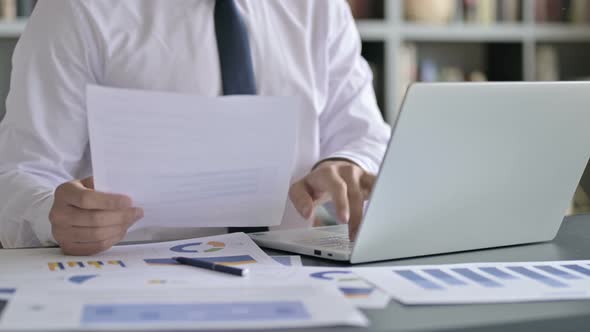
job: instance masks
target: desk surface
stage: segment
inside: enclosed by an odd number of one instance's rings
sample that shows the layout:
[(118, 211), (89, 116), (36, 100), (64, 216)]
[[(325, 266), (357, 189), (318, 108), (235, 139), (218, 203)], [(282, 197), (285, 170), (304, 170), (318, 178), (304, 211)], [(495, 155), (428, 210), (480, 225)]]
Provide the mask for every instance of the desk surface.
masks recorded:
[[(368, 331), (475, 331), (479, 332), (496, 331), (533, 331), (537, 332), (550, 331), (590, 331), (590, 301), (571, 301), (511, 304), (460, 305), (444, 306), (405, 306), (393, 301), (386, 310), (366, 310), (365, 312), (371, 321), (371, 326)], [(568, 217), (563, 224), (557, 237), (554, 241), (546, 243), (427, 257), (423, 258), (392, 261), (374, 264), (366, 264), (360, 266), (382, 266), (479, 262), (575, 260), (580, 259), (590, 259), (590, 215)], [(316, 266), (343, 266), (329, 261), (303, 257), (303, 265)], [(365, 331), (362, 329), (318, 329), (305, 331)], [(271, 254), (282, 254), (275, 251), (266, 251)]]

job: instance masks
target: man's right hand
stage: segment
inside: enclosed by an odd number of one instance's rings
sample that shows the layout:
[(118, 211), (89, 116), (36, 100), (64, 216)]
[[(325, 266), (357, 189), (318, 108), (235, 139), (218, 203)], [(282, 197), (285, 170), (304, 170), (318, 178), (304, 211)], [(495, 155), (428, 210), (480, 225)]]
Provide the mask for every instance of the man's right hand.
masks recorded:
[(133, 206), (132, 200), (128, 197), (123, 195), (103, 193), (94, 190), (93, 177), (82, 180), (77, 180), (62, 184), (55, 190), (54, 201), (49, 217), (52, 227), (52, 234), (62, 249), (64, 253), (68, 255), (85, 256), (97, 254), (110, 248), (122, 240), (126, 235), (128, 228), (143, 217), (143, 210)]

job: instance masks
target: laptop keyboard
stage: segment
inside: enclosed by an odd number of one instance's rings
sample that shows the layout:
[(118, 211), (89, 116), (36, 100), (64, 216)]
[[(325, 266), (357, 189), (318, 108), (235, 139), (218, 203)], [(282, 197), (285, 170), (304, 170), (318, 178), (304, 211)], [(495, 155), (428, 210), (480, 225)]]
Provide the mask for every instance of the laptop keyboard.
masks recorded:
[(328, 249), (348, 251), (352, 251), (355, 242), (351, 242), (348, 237), (348, 234), (341, 234), (343, 235), (324, 236), (316, 238), (302, 240), (296, 241), (296, 243), (308, 246), (328, 248)]

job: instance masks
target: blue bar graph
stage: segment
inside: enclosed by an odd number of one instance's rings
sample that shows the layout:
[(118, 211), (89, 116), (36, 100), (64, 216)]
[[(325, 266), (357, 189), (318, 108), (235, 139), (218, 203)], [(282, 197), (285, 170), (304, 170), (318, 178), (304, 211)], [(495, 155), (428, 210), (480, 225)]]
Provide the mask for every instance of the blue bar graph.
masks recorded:
[(570, 264), (566, 265), (561, 265), (566, 268), (577, 272), (583, 274), (587, 276), (590, 276), (590, 269), (588, 269), (582, 266), (573, 264)]
[(535, 268), (555, 276), (565, 279), (572, 280), (580, 279), (582, 278), (578, 276), (567, 272), (563, 270), (547, 265), (538, 265), (540, 266), (535, 266)]
[(484, 272), (489, 274), (500, 279), (509, 280), (515, 280), (519, 278), (515, 276), (506, 272), (495, 267), (480, 267), (479, 269)]
[(458, 286), (467, 285), (467, 283), (455, 277), (450, 274), (439, 269), (425, 269), (422, 271), (439, 280), (448, 285), (454, 286)]
[(466, 268), (454, 268), (453, 271), (479, 284), (485, 287), (491, 288), (498, 287), (503, 287), (503, 285), (497, 282), (479, 274), (470, 269)]
[(381, 288), (401, 303), (411, 305), (422, 305), (521, 302), (537, 301), (590, 300), (590, 260), (567, 261), (481, 262), (452, 264), (405, 266), (396, 266), (388, 270), (395, 273), (387, 275), (382, 270), (354, 272), (363, 277), (376, 286)]
[(425, 289), (434, 290), (441, 290), (444, 288), (433, 282), (410, 270), (399, 270), (397, 271), (393, 271), (402, 277)]
[(520, 266), (512, 266), (507, 268), (508, 269), (542, 283), (551, 287), (560, 288), (568, 287), (568, 285), (562, 282), (546, 276), (524, 267)]
[(138, 324), (172, 322), (220, 322), (224, 321), (243, 322), (249, 322), (281, 320), (302, 321), (309, 320), (311, 316), (302, 302), (286, 301), (282, 302), (256, 302), (173, 304), (121, 304), (85, 305), (81, 320), (83, 325), (124, 323), (129, 324)]

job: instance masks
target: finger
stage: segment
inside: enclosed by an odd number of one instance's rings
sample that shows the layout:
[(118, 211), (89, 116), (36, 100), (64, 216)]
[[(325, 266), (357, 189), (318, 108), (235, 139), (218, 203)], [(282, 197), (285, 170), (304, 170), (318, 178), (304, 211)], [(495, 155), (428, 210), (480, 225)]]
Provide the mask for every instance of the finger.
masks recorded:
[(66, 242), (59, 244), (64, 254), (68, 255), (77, 256), (91, 256), (105, 251), (109, 249), (114, 245), (121, 241), (124, 236), (124, 234), (113, 238), (98, 242), (90, 243), (86, 243)]
[(350, 215), (347, 193), (347, 187), (345, 182), (336, 172), (329, 172), (331, 173), (317, 174), (319, 175), (306, 178), (306, 184), (315, 192), (327, 192), (330, 196), (336, 210), (337, 217), (344, 223), (348, 222)]
[(357, 185), (352, 187), (348, 186), (348, 200), (350, 207), (350, 218), (348, 221), (348, 235), (351, 241), (352, 241), (356, 238), (356, 234), (361, 223), (363, 219), (364, 198), (360, 188), (357, 183)]
[(57, 227), (54, 232), (57, 237), (67, 242), (82, 243), (86, 244), (91, 243), (96, 243), (105, 241), (119, 236), (121, 233), (126, 232), (127, 228), (125, 225), (117, 225), (98, 228), (76, 227)]
[(365, 173), (361, 176), (360, 183), (364, 196), (365, 199), (368, 199), (375, 185), (377, 177), (374, 175), (369, 173)]
[(350, 217), (348, 225), (349, 229), (349, 237), (351, 241), (355, 239), (359, 227), (363, 217), (365, 199), (361, 185), (361, 179), (364, 173), (359, 167), (350, 167), (346, 168), (343, 168), (341, 172), (343, 178), (347, 185), (347, 194), (350, 210)]
[(142, 208), (130, 208), (122, 210), (113, 211), (103, 210), (96, 210), (92, 211), (79, 209), (71, 206), (68, 212), (68, 225), (76, 227), (82, 227), (95, 228), (125, 225), (129, 226), (143, 217), (144, 214)]
[(350, 241), (355, 241), (358, 231), (362, 222), (362, 217), (363, 215), (362, 210), (362, 206), (360, 210), (361, 211), (360, 213), (355, 215), (352, 211), (351, 214), (351, 218), (348, 224), (348, 229), (349, 237)]
[(306, 219), (311, 218), (314, 209), (314, 205), (312, 197), (308, 190), (307, 186), (305, 185), (304, 181), (299, 181), (292, 185), (289, 191), (289, 196), (294, 206), (299, 213)]
[(93, 177), (89, 177), (80, 181), (84, 187), (88, 188), (89, 189), (94, 189), (94, 179)]
[[(132, 207), (132, 202), (130, 198), (124, 195), (103, 193), (84, 187), (80, 181), (74, 181), (58, 187), (59, 193), (68, 204), (82, 209), (97, 210), (118, 210)], [(56, 196), (58, 193), (56, 190)]]

